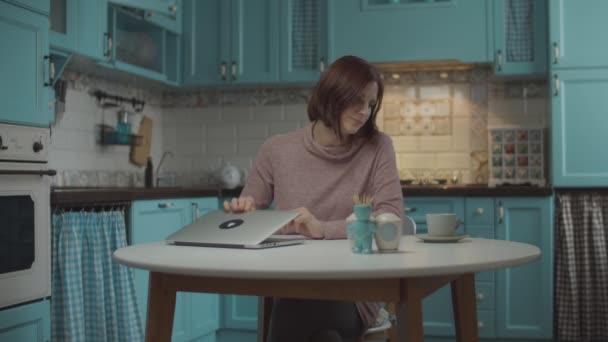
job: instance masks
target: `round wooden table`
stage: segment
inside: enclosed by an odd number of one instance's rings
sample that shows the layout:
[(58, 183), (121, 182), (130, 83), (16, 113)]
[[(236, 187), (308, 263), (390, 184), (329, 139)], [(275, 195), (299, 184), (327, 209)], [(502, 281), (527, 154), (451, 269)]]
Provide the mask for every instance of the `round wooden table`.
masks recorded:
[[(398, 253), (365, 255), (351, 253), (347, 240), (309, 240), (300, 245), (258, 250), (176, 246), (160, 242), (130, 246), (116, 251), (113, 258), (121, 264), (150, 271), (150, 289), (148, 297), (147, 341), (170, 341), (175, 302), (175, 291), (197, 292), (311, 299), (382, 301), (396, 304), (398, 341), (423, 341), (422, 312), (422, 299), (449, 282), (451, 286), (457, 341), (478, 341), (474, 276), (476, 272), (505, 268), (523, 264), (539, 259), (541, 252), (538, 247), (523, 243), (489, 239), (467, 238), (455, 243), (425, 243), (411, 235), (402, 239)], [(258, 324), (263, 336), (269, 320), (261, 311), (263, 319)]]

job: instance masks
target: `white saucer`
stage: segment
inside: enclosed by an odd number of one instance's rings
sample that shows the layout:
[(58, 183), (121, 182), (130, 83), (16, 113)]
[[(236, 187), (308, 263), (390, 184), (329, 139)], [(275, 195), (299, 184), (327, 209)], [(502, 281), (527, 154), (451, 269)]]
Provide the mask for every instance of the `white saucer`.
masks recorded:
[(435, 242), (439, 243), (444, 242), (456, 242), (469, 236), (466, 234), (459, 234), (452, 236), (431, 236), (427, 234), (417, 234), (414, 236), (425, 242), (431, 242), (435, 243)]

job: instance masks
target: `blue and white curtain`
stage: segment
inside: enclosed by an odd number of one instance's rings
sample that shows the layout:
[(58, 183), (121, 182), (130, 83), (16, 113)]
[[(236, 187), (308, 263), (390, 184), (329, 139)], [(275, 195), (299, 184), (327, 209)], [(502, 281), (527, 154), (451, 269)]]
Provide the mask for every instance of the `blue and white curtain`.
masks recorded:
[(136, 297), (132, 270), (113, 261), (112, 256), (115, 250), (126, 246), (126, 229), (123, 211), (93, 212), (81, 212), (66, 212), (53, 215), (52, 220), (52, 296), (51, 300), (52, 322), (52, 341), (56, 342), (71, 341), (76, 342), (143, 341), (143, 326)]
[(557, 196), (556, 220), (555, 269), (555, 323), (556, 337), (558, 341), (595, 342), (608, 341), (608, 191), (586, 191), (584, 192), (560, 192)]

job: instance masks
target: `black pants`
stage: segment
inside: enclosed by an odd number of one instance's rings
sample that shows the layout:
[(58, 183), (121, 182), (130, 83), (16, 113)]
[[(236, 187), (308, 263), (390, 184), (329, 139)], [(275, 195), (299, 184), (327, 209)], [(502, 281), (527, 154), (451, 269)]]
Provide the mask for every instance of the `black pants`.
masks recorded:
[(362, 333), (363, 323), (353, 302), (288, 299), (287, 299), (275, 298), (271, 317), (268, 342), (356, 342)]

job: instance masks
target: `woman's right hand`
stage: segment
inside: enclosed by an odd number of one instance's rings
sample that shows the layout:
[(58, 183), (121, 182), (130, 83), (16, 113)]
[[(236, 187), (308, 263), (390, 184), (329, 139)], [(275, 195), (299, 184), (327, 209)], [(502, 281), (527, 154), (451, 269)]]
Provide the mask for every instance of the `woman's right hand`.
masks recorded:
[(234, 198), (230, 201), (224, 201), (223, 207), (226, 212), (231, 212), (236, 213), (247, 212), (256, 210), (254, 198), (251, 196), (242, 197)]

